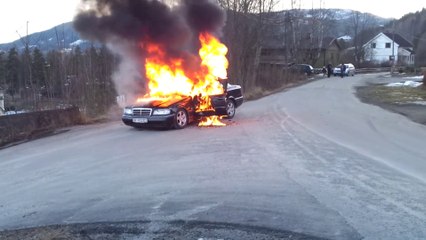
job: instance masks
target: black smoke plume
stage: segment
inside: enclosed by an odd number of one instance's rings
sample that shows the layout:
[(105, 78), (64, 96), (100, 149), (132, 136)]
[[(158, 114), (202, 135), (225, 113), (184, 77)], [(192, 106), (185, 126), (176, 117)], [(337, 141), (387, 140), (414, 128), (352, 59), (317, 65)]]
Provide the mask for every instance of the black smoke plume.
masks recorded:
[(187, 22), (190, 26), (192, 30), (198, 33), (201, 32), (216, 32), (222, 28), (224, 24), (225, 20), (225, 15), (223, 9), (219, 7), (216, 3), (209, 0), (182, 0), (183, 10), (185, 13), (185, 18)]
[(198, 35), (202, 32), (208, 32), (217, 36), (225, 22), (225, 13), (215, 0), (180, 0), (176, 6), (171, 7), (158, 0), (81, 0), (80, 10), (74, 18), (74, 26), (83, 38), (104, 43), (115, 53), (121, 57), (121, 62), (118, 70), (113, 77), (117, 90), (120, 94), (139, 93), (144, 92), (144, 78), (143, 57), (144, 53), (143, 46), (146, 42), (159, 44), (166, 50), (169, 57), (178, 57), (185, 59), (183, 68), (195, 70), (198, 61), (197, 52), (199, 46)]
[(127, 40), (140, 42), (147, 41), (154, 42), (166, 46), (185, 47), (189, 40), (189, 36), (198, 36), (198, 33), (206, 31), (217, 34), (224, 23), (225, 17), (224, 12), (217, 4), (211, 0), (181, 0), (178, 6), (172, 8), (158, 0), (82, 0), (82, 8), (74, 19), (74, 27), (80, 33), (82, 37), (91, 40), (96, 40), (104, 43), (108, 42), (111, 38), (119, 38)]

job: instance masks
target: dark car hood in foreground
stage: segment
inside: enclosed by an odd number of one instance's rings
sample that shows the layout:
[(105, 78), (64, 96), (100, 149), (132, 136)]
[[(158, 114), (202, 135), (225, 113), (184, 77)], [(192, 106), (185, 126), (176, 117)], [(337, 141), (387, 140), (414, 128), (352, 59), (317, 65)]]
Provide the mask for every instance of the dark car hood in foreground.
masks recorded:
[[(54, 239), (73, 239), (77, 240), (90, 239), (99, 239), (100, 235), (104, 240), (127, 239), (174, 239), (178, 240), (195, 239), (242, 239), (247, 240), (268, 239), (272, 240), (291, 239), (323, 240), (321, 238), (294, 232), (250, 225), (245, 225), (229, 223), (194, 221), (176, 220), (171, 222), (156, 221), (109, 222), (89, 223), (78, 223), (66, 225), (55, 225), (31, 228), (12, 230), (0, 231), (0, 239), (12, 240), (19, 239), (30, 239), (30, 236), (37, 236), (37, 239), (52, 239), (51, 236), (58, 236)], [(357, 235), (352, 238), (359, 238)], [(156, 230), (152, 230), (154, 226)]]

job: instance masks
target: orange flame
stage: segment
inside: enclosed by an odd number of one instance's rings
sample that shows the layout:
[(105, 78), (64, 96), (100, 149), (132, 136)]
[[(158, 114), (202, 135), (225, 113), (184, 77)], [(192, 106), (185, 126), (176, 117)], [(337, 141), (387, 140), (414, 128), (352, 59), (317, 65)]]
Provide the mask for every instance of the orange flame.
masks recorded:
[[(199, 56), (201, 60), (200, 66), (198, 66), (197, 70), (185, 71), (183, 58), (169, 57), (160, 45), (153, 43), (149, 43), (145, 45), (147, 56), (145, 66), (146, 74), (148, 81), (148, 92), (143, 99), (138, 99), (138, 101), (142, 101), (147, 98), (160, 98), (164, 99), (175, 98), (180, 98), (183, 96), (197, 96), (200, 103), (197, 107), (196, 112), (214, 110), (209, 96), (213, 95), (224, 94), (223, 85), (219, 82), (219, 78), (226, 79), (227, 75), (228, 62), (226, 55), (228, 50), (226, 46), (209, 33), (203, 33), (198, 37), (201, 45), (199, 52)], [(220, 122), (218, 116), (212, 116), (200, 122), (199, 126), (222, 126), (226, 124)]]
[(226, 124), (220, 121), (221, 117), (217, 116), (212, 116), (204, 118), (200, 121), (198, 126), (226, 126)]

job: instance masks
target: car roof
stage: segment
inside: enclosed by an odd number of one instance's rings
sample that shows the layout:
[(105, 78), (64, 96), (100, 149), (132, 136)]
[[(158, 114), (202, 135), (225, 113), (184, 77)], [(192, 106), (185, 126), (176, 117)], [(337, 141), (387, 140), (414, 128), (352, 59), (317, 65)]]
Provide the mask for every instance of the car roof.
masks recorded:
[[(350, 63), (346, 63), (343, 65), (348, 66), (354, 67), (354, 65)], [(341, 64), (339, 64), (335, 67), (341, 66)]]

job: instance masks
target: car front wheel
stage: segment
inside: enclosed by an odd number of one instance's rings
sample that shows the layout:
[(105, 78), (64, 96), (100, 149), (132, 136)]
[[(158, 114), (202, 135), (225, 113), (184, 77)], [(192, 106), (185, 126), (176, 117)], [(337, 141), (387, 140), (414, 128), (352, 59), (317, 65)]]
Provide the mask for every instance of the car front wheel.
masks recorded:
[(185, 128), (188, 123), (188, 115), (184, 109), (178, 109), (178, 110), (175, 115), (174, 122), (174, 126), (176, 129), (180, 129)]
[(230, 119), (232, 119), (234, 117), (236, 110), (235, 104), (233, 100), (232, 99), (228, 99), (226, 105), (227, 118)]

